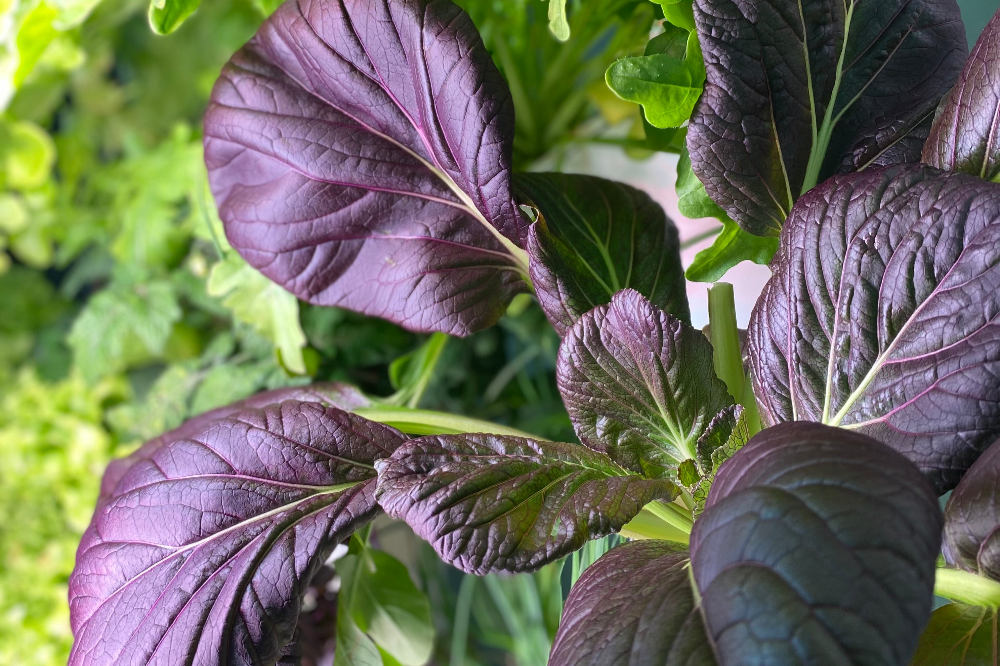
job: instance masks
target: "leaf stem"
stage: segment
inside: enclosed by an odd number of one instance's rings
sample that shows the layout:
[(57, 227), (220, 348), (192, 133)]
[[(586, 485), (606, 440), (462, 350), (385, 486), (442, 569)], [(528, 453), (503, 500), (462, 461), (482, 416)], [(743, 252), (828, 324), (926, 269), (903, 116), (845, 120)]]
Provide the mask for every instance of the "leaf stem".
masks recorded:
[(685, 544), (689, 543), (690, 534), (663, 521), (649, 510), (645, 508), (620, 530), (620, 535), (630, 539), (649, 539), (662, 540)]
[(643, 510), (647, 510), (655, 516), (672, 527), (689, 535), (693, 527), (693, 519), (691, 511), (684, 508), (673, 502), (653, 501), (645, 506)]
[(938, 568), (935, 577), (934, 593), (939, 596), (970, 605), (995, 609), (1000, 608), (1000, 583), (974, 573), (950, 568)]
[(436, 411), (393, 406), (375, 406), (366, 408), (359, 408), (352, 411), (358, 415), (373, 421), (393, 426), (407, 434), (416, 435), (482, 433), (523, 437), (541, 441), (549, 441), (544, 438), (510, 427), (478, 419)]
[(464, 666), (466, 658), (469, 624), (472, 604), (477, 578), (473, 575), (465, 574), (460, 585), (455, 610), (455, 618), (453, 628), (450, 660), (449, 666)]
[(726, 385), (730, 394), (737, 403), (743, 406), (745, 413), (744, 418), (751, 436), (759, 432), (761, 428), (758, 406), (750, 384), (745, 373), (736, 315), (733, 285), (725, 282), (717, 282), (709, 289), (708, 296), (709, 303), (710, 335), (713, 351), (713, 357), (716, 374)]

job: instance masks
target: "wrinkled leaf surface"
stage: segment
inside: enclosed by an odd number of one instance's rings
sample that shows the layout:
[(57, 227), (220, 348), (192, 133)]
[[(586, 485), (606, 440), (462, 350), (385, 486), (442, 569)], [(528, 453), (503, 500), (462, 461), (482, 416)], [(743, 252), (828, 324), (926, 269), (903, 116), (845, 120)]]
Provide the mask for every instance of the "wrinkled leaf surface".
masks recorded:
[(588, 540), (616, 532), (653, 499), (673, 499), (680, 491), (670, 481), (645, 479), (618, 466), (606, 456), (579, 445), (536, 441), (512, 436), (469, 434), (424, 437), (410, 441), (389, 459), (379, 462), (378, 500), (388, 515), (406, 521), (417, 534), (429, 542), (442, 559), (468, 573), (480, 575), (496, 571), (533, 571), (583, 546)]
[(390, 455), (404, 439), (399, 431), (321, 404), (289, 401), (259, 409), (248, 408), (219, 418), (186, 435), (147, 444), (152, 450), (132, 457), (98, 507), (78, 550), (77, 565), (70, 580), (70, 611), (75, 640), (70, 665), (107, 664), (273, 664), (290, 648), (299, 610), (299, 597), (334, 546), (378, 512), (374, 497), (374, 460)]
[(763, 418), (771, 423), (795, 420), (818, 421), (863, 432), (903, 453), (927, 473), (941, 493), (955, 486), (962, 474), (1000, 433), (1000, 186), (963, 174), (945, 174), (929, 167), (901, 166), (833, 178), (800, 199), (782, 234), (781, 249), (772, 264), (773, 274), (754, 310), (749, 327), (754, 386)]

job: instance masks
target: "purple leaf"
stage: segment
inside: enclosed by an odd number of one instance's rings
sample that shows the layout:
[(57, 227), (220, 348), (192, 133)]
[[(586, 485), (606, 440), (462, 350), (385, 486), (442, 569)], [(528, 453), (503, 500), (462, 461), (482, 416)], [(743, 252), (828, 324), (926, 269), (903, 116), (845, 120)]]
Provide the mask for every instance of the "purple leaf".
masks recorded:
[(689, 556), (682, 546), (662, 541), (645, 540), (631, 542), (613, 549), (599, 559), (584, 572), (568, 596), (549, 659), (548, 666), (650, 666), (655, 664), (669, 666), (715, 666), (715, 662), (689, 582)]
[(942, 519), (933, 489), (916, 467), (894, 451), (862, 435), (817, 424), (799, 423), (778, 426), (761, 432), (720, 467), (705, 511), (692, 530), (690, 554), (663, 541), (640, 541), (613, 549), (588, 568), (568, 597), (549, 663), (553, 666), (647, 666), (651, 664), (706, 666), (845, 664), (873, 666), (907, 666), (930, 614)]
[(942, 520), (933, 488), (907, 459), (863, 435), (812, 423), (790, 423), (763, 430), (720, 468), (702, 516), (696, 521), (691, 537), (691, 572), (699, 592), (702, 616), (719, 664), (861, 664), (906, 666), (930, 615)]
[(417, 534), (429, 542), (443, 560), (469, 573), (481, 575), (495, 571), (530, 572), (583, 546), (588, 540), (616, 532), (653, 499), (674, 499), (680, 490), (670, 481), (646, 479), (622, 469), (606, 456), (579, 445), (536, 441), (520, 437), (476, 434), (421, 437), (406, 443), (391, 457), (378, 463), (378, 500), (388, 515), (406, 521)]
[(644, 192), (618, 182), (583, 175), (551, 173), (522, 173), (515, 176), (515, 189), (522, 203), (531, 203), (541, 214), (530, 230), (528, 250), (531, 257), (530, 271), (539, 301), (556, 330), (562, 335), (587, 311), (609, 302), (615, 293), (625, 288), (632, 288), (646, 296), (652, 303), (686, 322), (690, 319), (677, 230), (662, 208)]
[(468, 16), (449, 0), (357, 0), (348, 3), (313, 0), (291, 0), (280, 7), (222, 71), (205, 117), (205, 151), (211, 185), (229, 241), (249, 263), (302, 299), (321, 305), (334, 305), (385, 318), (414, 330), (466, 334), (490, 325), (501, 316), (510, 297), (525, 288), (526, 256), (518, 247), (528, 231), (511, 198), (509, 178), (513, 133), (513, 105), (506, 85)]
[(695, 0), (695, 16), (707, 73), (704, 92), (691, 118), (687, 141), (693, 169), (709, 194), (745, 231), (762, 236), (777, 236), (792, 206), (800, 195), (833, 174), (878, 165), (917, 161), (938, 100), (953, 86), (968, 53), (965, 33), (956, 0), (884, 0), (877, 2), (843, 2), (835, 0)]
[(995, 180), (1000, 173), (1000, 12), (998, 12), (982, 32), (955, 86), (946, 98), (933, 124), (922, 154), (922, 160), (929, 165), (948, 170), (965, 172), (989, 180)]
[(219, 417), (196, 431), (149, 443), (117, 471), (117, 481), (99, 505), (80, 546), (70, 584), (70, 612), (75, 639), (70, 666), (110, 664), (273, 664), (291, 649), (302, 594), (335, 545), (378, 513), (374, 497), (374, 460), (390, 455), (405, 439), (397, 430), (318, 403), (289, 401), (259, 409), (250, 408)]
[(140, 460), (151, 459), (159, 449), (178, 440), (196, 436), (211, 427), (216, 421), (251, 408), (262, 408), (272, 404), (288, 401), (312, 402), (348, 411), (371, 406), (371, 402), (360, 390), (348, 384), (337, 382), (319, 382), (308, 386), (288, 387), (258, 393), (238, 402), (211, 410), (190, 418), (178, 427), (151, 440), (130, 455), (110, 462), (103, 477), (98, 505), (111, 495), (123, 475)]
[(754, 386), (763, 418), (771, 423), (795, 420), (816, 421), (860, 431), (886, 443), (917, 464), (942, 493), (953, 487), (976, 458), (1000, 433), (1000, 186), (963, 174), (947, 174), (928, 167), (900, 166), (833, 178), (799, 200), (782, 233), (781, 247), (772, 265), (773, 274), (753, 311), (749, 330)]
[(705, 335), (656, 307), (634, 289), (618, 292), (609, 303), (587, 313), (569, 330), (561, 345), (557, 366), (557, 379), (568, 413), (583, 444), (606, 453), (621, 466), (646, 476), (676, 479), (676, 468), (682, 461), (696, 457), (696, 443), (713, 417), (733, 402), (724, 383), (715, 376), (711, 346)]
[(944, 546), (943, 551), (947, 561), (952, 566), (1000, 581), (1000, 498), (997, 493), (1000, 488), (1000, 443), (993, 443), (966, 473), (949, 498), (945, 511)]

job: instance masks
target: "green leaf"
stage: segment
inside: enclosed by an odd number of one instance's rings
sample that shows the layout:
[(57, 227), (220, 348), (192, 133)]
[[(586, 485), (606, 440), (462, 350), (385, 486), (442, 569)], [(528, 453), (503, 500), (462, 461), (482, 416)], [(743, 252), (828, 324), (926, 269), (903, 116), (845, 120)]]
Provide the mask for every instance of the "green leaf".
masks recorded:
[(991, 666), (997, 663), (997, 609), (972, 606), (959, 603), (950, 603), (935, 610), (921, 637), (911, 666)]
[(33, 70), (46, 49), (59, 32), (53, 26), (53, 22), (59, 13), (44, 2), (37, 5), (25, 18), (18, 31), (16, 39), (16, 44), (19, 61), (13, 79), (14, 88), (19, 88), (27, 77)]
[(405, 405), (412, 408), (418, 407), (420, 400), (431, 380), (434, 372), (449, 337), (442, 333), (434, 333), (417, 349), (394, 360), (389, 367), (389, 376), (391, 384), (397, 392), (386, 401), (394, 405)]
[(389, 458), (375, 462), (379, 474), (376, 495), (386, 514), (406, 521), (415, 532), (430, 543), (442, 559), (468, 573), (482, 574), (501, 571), (521, 572), (535, 570), (583, 546), (588, 541), (618, 531), (647, 504), (658, 499), (672, 500), (680, 490), (669, 480), (650, 480), (621, 468), (606, 455), (577, 444), (542, 442), (520, 437), (480, 434), (425, 436), (405, 443)]
[(336, 644), (333, 666), (384, 666), (379, 650), (374, 643), (353, 621), (349, 613), (341, 612), (344, 603), (340, 603), (338, 608), (337, 619)]
[[(663, 128), (678, 127), (688, 120), (702, 92), (705, 79), (705, 70), (697, 34), (692, 32), (688, 34), (684, 58), (677, 58), (675, 53), (656, 53), (635, 57), (629, 57), (618, 60), (607, 71), (606, 80), (609, 87), (622, 98), (642, 105), (647, 119), (654, 127)], [(671, 37), (665, 40), (668, 47), (674, 45)]]
[(567, 19), (566, 10), (566, 0), (549, 0), (548, 5), (548, 14), (549, 28), (552, 34), (560, 41), (566, 42), (570, 36), (570, 27)]
[(197, 10), (200, 4), (200, 0), (161, 0), (162, 8), (155, 1), (150, 4), (149, 11), (149, 24), (154, 32), (161, 35), (168, 35), (180, 27), (187, 18)]
[(710, 283), (718, 281), (733, 267), (744, 261), (751, 261), (757, 264), (768, 265), (778, 249), (779, 241), (778, 237), (759, 237), (748, 233), (727, 217), (723, 221), (723, 230), (716, 238), (712, 246), (698, 253), (684, 274), (689, 281)]
[(74, 353), (75, 363), (87, 379), (94, 379), (154, 360), (163, 353), (174, 325), (180, 318), (182, 313), (170, 283), (155, 281), (141, 284), (115, 284), (92, 297), (74, 323), (67, 340)]
[(709, 217), (722, 220), (727, 217), (725, 213), (708, 195), (704, 186), (692, 170), (689, 153), (685, 147), (680, 154), (677, 170), (676, 190), (678, 198), (678, 209), (684, 216), (695, 219)]
[(222, 298), (223, 305), (231, 311), (235, 319), (248, 324), (271, 341), (280, 353), (281, 359), (286, 368), (297, 374), (305, 374), (306, 368), (302, 350), (307, 341), (299, 320), (299, 306), (296, 298), (245, 262), (236, 252), (228, 252), (224, 259), (213, 266), (208, 279), (207, 290), (210, 295)]
[(0, 174), (0, 185), (5, 184), (8, 188), (25, 190), (40, 187), (46, 183), (56, 157), (56, 149), (51, 137), (40, 127), (31, 122), (21, 121), (0, 124), (0, 166), (3, 170)]
[(687, 217), (694, 218), (712, 217), (720, 220), (724, 228), (710, 247), (698, 253), (685, 273), (686, 279), (696, 282), (714, 282), (719, 280), (734, 266), (744, 261), (765, 265), (769, 263), (777, 250), (779, 242), (778, 237), (765, 237), (755, 236), (745, 231), (729, 218), (721, 208), (708, 195), (704, 186), (691, 169), (690, 157), (685, 147), (678, 162), (678, 175), (676, 185), (679, 211)]
[(366, 549), (356, 555), (349, 555), (337, 562), (336, 567), (342, 579), (342, 590), (351, 590), (354, 595), (351, 605), (351, 617), (359, 629), (370, 637), (379, 648), (402, 666), (423, 666), (431, 656), (435, 637), (428, 598), (414, 584), (405, 565), (385, 552)]

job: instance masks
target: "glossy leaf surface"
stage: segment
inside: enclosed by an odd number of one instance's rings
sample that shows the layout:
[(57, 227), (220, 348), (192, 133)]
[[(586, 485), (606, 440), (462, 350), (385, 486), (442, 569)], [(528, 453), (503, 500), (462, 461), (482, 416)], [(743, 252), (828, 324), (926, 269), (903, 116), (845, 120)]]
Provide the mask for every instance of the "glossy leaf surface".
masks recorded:
[(831, 0), (695, 0), (695, 16), (707, 74), (705, 90), (691, 118), (687, 139), (693, 167), (710, 195), (743, 229), (760, 236), (777, 236), (792, 206), (801, 194), (833, 174), (877, 165), (917, 161), (938, 100), (951, 88), (961, 70), (968, 50), (956, 0), (895, 0), (847, 3)]
[(388, 515), (406, 521), (417, 534), (429, 542), (442, 559), (468, 573), (481, 575), (495, 571), (533, 571), (583, 546), (590, 539), (616, 532), (648, 503), (658, 498), (672, 499), (680, 492), (670, 481), (645, 479), (618, 466), (606, 456), (579, 445), (536, 441), (512, 436), (467, 434), (424, 437), (410, 441), (389, 459), (379, 462), (378, 500)]
[(950, 565), (1000, 581), (1000, 503), (1000, 446), (994, 442), (966, 473), (949, 498), (945, 511), (944, 552), (946, 559)]
[(910, 461), (866, 436), (818, 424), (796, 423), (779, 425), (761, 432), (724, 464), (715, 479), (704, 514), (695, 523), (691, 538), (691, 571), (699, 592), (705, 625), (719, 663), (724, 666), (753, 663), (794, 664), (908, 664), (930, 614), (942, 519), (933, 488)]
[(901, 166), (833, 178), (800, 199), (782, 234), (781, 249), (772, 264), (773, 275), (754, 310), (749, 329), (754, 386), (763, 418), (770, 423), (795, 420), (818, 421), (863, 432), (903, 453), (928, 475), (941, 493), (955, 486), (962, 474), (1000, 434), (1000, 208), (1000, 186), (963, 174), (945, 174), (929, 167)]
[(934, 122), (923, 150), (922, 160), (926, 163), (945, 170), (965, 172), (989, 180), (996, 180), (1000, 172), (1000, 62), (1000, 12), (986, 26), (973, 49), (957, 83), (945, 100)]
[(723, 408), (733, 404), (724, 383), (715, 376), (711, 345), (702, 333), (652, 305), (646, 298), (631, 289), (618, 292), (610, 302), (587, 313), (567, 333), (560, 348), (557, 370), (558, 385), (578, 436), (587, 446), (605, 452), (620, 465), (651, 477), (676, 478), (676, 468), (683, 460), (695, 458), (695, 444), (712, 418)]
[(568, 595), (549, 661), (549, 666), (642, 666), (659, 665), (714, 666), (715, 662), (689, 582), (688, 552), (666, 541), (645, 540), (631, 542), (613, 549), (588, 568)]
[[(667, 31), (652, 40), (644, 55), (628, 57), (617, 60), (608, 70), (606, 76), (607, 85), (622, 99), (640, 104), (649, 123), (657, 128), (679, 127), (688, 120), (702, 92), (705, 79), (705, 69), (696, 33), (687, 31), (668, 24)], [(685, 48), (678, 53), (673, 47), (676, 41), (674, 33), (683, 33)], [(658, 43), (668, 42), (667, 48), (657, 48)]]
[(585, 313), (595, 307), (609, 302), (615, 293), (625, 288), (635, 289), (656, 305), (684, 321), (690, 318), (681, 263), (677, 228), (659, 205), (643, 192), (618, 182), (588, 176), (552, 173), (526, 173), (515, 176), (515, 187), (520, 202), (533, 204), (541, 215), (531, 227), (528, 248), (531, 259), (531, 275), (540, 303), (556, 329), (562, 334)]
[(70, 609), (75, 642), (70, 661), (72, 665), (124, 663), (149, 664), (274, 664), (290, 650), (302, 592), (334, 546), (378, 512), (374, 497), (374, 460), (391, 454), (405, 438), (396, 430), (317, 403), (289, 401), (259, 409), (248, 408), (218, 418), (169, 441), (153, 440), (131, 458), (99, 505), (80, 547), (70, 586)]
[(950, 603), (935, 610), (923, 634), (911, 666), (991, 666), (997, 663), (998, 653), (996, 640), (997, 628), (997, 613), (995, 609)]
[(508, 182), (514, 114), (509, 92), (468, 16), (448, 0), (367, 0), (349, 3), (296, 0), (283, 4), (224, 68), (205, 118), (205, 156), (212, 188), (229, 241), (251, 265), (304, 300), (323, 305), (335, 305), (386, 318), (414, 330), (466, 334), (495, 323), (512, 295), (522, 289), (527, 260), (517, 245), (527, 230), (514, 208)]

